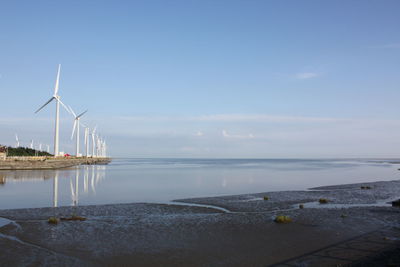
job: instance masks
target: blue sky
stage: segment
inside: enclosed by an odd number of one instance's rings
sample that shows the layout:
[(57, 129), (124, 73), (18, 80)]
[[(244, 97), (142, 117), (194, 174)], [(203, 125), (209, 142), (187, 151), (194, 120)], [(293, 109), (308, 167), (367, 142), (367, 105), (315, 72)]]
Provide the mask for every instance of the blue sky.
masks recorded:
[[(33, 139), (52, 144), (54, 106), (50, 106), (37, 115), (32, 113), (51, 96), (58, 62), (62, 64), (60, 92), (62, 100), (78, 111), (90, 109), (83, 121), (92, 126), (97, 124), (101, 133), (107, 138), (112, 156), (153, 157), (390, 157), (400, 155), (399, 131), (400, 67), (399, 1), (160, 1), (2, 1), (0, 12), (0, 88), (3, 111), (0, 116), (0, 143), (13, 144), (15, 132), (24, 140)], [(73, 144), (69, 139), (73, 119), (63, 113), (61, 145), (65, 151), (73, 150)]]

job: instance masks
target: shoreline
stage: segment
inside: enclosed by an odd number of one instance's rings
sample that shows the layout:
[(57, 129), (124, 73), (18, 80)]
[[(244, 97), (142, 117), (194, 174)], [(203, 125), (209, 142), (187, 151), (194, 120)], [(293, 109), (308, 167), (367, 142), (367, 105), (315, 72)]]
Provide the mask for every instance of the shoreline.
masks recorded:
[[(373, 203), (387, 199), (400, 198), (400, 180), (318, 187), (307, 191), (285, 191), (203, 198), (182, 199), (163, 204), (146, 203), (116, 204), (71, 207), (0, 210), (0, 216), (14, 222), (0, 227), (0, 247), (4, 253), (0, 257), (0, 263), (28, 265), (36, 261), (45, 266), (55, 264), (92, 266), (125, 265), (132, 263), (142, 266), (166, 265), (183, 266), (202, 266), (206, 265), (235, 266), (265, 266), (277, 264), (277, 266), (304, 264), (304, 266), (329, 266), (339, 264), (364, 264), (368, 257), (375, 257), (380, 253), (400, 247), (400, 208), (389, 206), (374, 206)], [(65, 217), (73, 214), (85, 217), (86, 221), (63, 221), (56, 225), (47, 224), (47, 219), (52, 216)], [(318, 201), (319, 197), (329, 199), (328, 204), (318, 204), (314, 207), (299, 208), (298, 204)], [(278, 224), (273, 221), (276, 215), (286, 215), (293, 219), (292, 223)], [(335, 257), (320, 256), (335, 252)], [(368, 185), (372, 189), (360, 189)], [(268, 194), (268, 201), (262, 198)]]
[(39, 157), (18, 157), (14, 158), (8, 158), (4, 160), (0, 160), (0, 170), (52, 170), (66, 168), (75, 166), (80, 165), (101, 165), (110, 163), (112, 159), (110, 158), (88, 158), (84, 157), (74, 158), (69, 158)]

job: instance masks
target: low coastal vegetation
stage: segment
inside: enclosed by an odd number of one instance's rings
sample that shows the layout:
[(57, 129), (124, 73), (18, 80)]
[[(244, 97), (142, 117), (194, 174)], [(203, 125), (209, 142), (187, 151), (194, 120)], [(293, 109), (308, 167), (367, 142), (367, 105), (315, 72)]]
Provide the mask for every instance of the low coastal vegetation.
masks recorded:
[(40, 151), (33, 149), (25, 147), (20, 147), (16, 148), (10, 147), (6, 147), (7, 152), (7, 156), (12, 157), (19, 156), (17, 157), (32, 156), (53, 156), (52, 154), (42, 151)]

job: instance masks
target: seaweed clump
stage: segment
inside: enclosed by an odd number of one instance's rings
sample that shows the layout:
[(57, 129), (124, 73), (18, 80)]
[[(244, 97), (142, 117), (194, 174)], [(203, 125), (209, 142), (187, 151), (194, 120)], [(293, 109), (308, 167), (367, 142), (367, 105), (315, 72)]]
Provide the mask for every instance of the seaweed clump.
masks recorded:
[(87, 219), (84, 217), (79, 216), (75, 215), (70, 216), (72, 217), (67, 217), (59, 218), (63, 221), (84, 221)]
[(264, 196), (263, 199), (265, 200), (269, 200), (269, 197), (268, 196)]
[(59, 223), (59, 219), (55, 217), (51, 217), (48, 219), (48, 223), (51, 224), (58, 224)]
[(299, 208), (302, 209), (304, 208), (304, 204), (299, 204)]
[(320, 198), (319, 201), (320, 204), (327, 204), (329, 202), (328, 199), (324, 198)]
[(372, 189), (371, 186), (361, 186), (360, 188), (363, 190), (367, 190)]
[(292, 222), (292, 219), (288, 216), (283, 215), (279, 215), (275, 217), (274, 221), (277, 223), (288, 223)]

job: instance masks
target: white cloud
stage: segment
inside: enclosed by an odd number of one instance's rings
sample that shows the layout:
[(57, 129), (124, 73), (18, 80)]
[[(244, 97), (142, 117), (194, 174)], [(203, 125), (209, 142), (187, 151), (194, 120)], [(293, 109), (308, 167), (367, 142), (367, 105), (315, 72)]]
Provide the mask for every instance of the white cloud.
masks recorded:
[(296, 78), (299, 79), (303, 79), (301, 80), (308, 79), (314, 78), (318, 76), (318, 74), (313, 72), (302, 72), (304, 73), (300, 73), (296, 74)]
[(200, 136), (204, 136), (204, 133), (200, 131), (197, 131), (195, 134), (195, 136), (202, 137)]
[(250, 139), (254, 138), (254, 135), (250, 133), (251, 134), (243, 135), (236, 135), (228, 134), (226, 130), (224, 130), (222, 131), (222, 135), (224, 138), (228, 138), (245, 139)]

